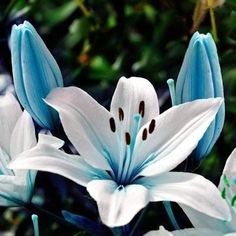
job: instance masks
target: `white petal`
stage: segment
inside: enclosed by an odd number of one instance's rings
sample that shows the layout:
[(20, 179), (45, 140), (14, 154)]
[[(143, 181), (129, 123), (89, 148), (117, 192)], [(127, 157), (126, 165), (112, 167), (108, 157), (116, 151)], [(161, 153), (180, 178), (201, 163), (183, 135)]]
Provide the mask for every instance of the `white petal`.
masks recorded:
[(28, 202), (31, 196), (32, 191), (29, 191), (27, 184), (27, 180), (26, 175), (27, 177), (27, 171), (23, 171), (21, 175), (15, 176), (1, 175), (0, 178), (0, 206), (14, 206), (21, 205), (24, 203)]
[(10, 154), (11, 158), (15, 158), (14, 157), (22, 152), (27, 150), (35, 146), (37, 142), (36, 140), (35, 131), (34, 125), (31, 117), (27, 111), (24, 111), (18, 120), (14, 129), (11, 136), (10, 149)]
[[(236, 231), (236, 227), (235, 223), (236, 221), (236, 217), (235, 217), (229, 222), (217, 219), (209, 216), (186, 206), (181, 204), (181, 207), (184, 211), (195, 228), (209, 228), (214, 229), (221, 232), (226, 233)], [(233, 213), (232, 216), (234, 216)]]
[[(112, 116), (105, 108), (100, 105), (91, 97), (87, 93), (80, 89), (75, 87), (70, 87), (66, 88), (58, 88), (53, 90), (49, 95), (46, 100), (48, 104), (55, 108), (59, 113), (62, 124), (67, 135), (70, 140), (81, 155), (86, 158), (86, 161), (92, 165), (99, 168), (109, 170), (118, 152), (118, 146), (116, 143), (117, 140), (116, 133), (111, 131), (110, 124), (110, 119)], [(108, 151), (111, 152), (111, 156), (107, 155)], [(115, 154), (113, 156), (113, 150)]]
[(228, 176), (234, 177), (232, 176), (236, 175), (236, 149), (234, 149), (230, 156), (229, 156), (227, 160), (224, 168), (223, 173), (226, 173), (230, 175)]
[(4, 149), (7, 154), (10, 154), (10, 140), (13, 129), (18, 119), (22, 113), (21, 109), (19, 104), (13, 95), (9, 93), (9, 94), (0, 97), (0, 126), (1, 134), (5, 134), (4, 135), (0, 135), (0, 146)]
[(222, 232), (218, 231), (217, 230), (213, 228), (213, 229), (204, 228), (198, 229), (190, 228), (192, 229), (187, 229), (172, 231), (173, 236), (224, 236), (224, 234)]
[(143, 185), (150, 190), (150, 201), (172, 201), (186, 205), (208, 215), (219, 219), (226, 220), (230, 220), (230, 212), (226, 202), (221, 198), (221, 194), (213, 183), (201, 176), (196, 174), (180, 172), (169, 172), (161, 175), (155, 176), (145, 177), (138, 179), (135, 183)]
[(119, 109), (122, 108), (124, 115), (124, 120), (120, 122), (124, 125), (125, 132), (133, 133), (132, 132), (133, 115), (138, 114), (140, 106), (140, 102), (144, 101), (144, 111), (143, 109), (144, 115), (141, 121), (141, 126), (145, 124), (149, 121), (154, 117), (156, 117), (159, 113), (159, 107), (157, 95), (155, 90), (151, 83), (147, 80), (143, 78), (137, 77), (133, 77), (129, 78), (121, 77), (118, 83), (112, 99), (110, 112), (115, 116), (117, 121), (119, 121)]
[(134, 165), (138, 166), (142, 170), (140, 175), (146, 175), (146, 176), (158, 174), (168, 171), (174, 168), (184, 160), (193, 150), (214, 118), (223, 100), (220, 97), (215, 99), (210, 99), (198, 100), (173, 107), (155, 118), (155, 129), (150, 135), (148, 132), (147, 138), (144, 142), (142, 138), (144, 129), (149, 130), (149, 123), (142, 128), (139, 133), (135, 144), (134, 157), (133, 155)]
[(221, 236), (225, 235), (223, 233), (216, 230), (203, 228), (198, 229), (192, 228), (180, 230), (178, 230), (170, 232), (166, 230), (165, 230), (163, 226), (160, 226), (159, 230), (157, 231), (151, 231), (144, 235), (145, 236)]
[(145, 207), (149, 201), (148, 193), (147, 189), (143, 186), (134, 184), (135, 185), (122, 186), (118, 186), (114, 181), (110, 180), (95, 180), (88, 183), (87, 188), (90, 195), (95, 199), (97, 203), (100, 216), (103, 223), (110, 227), (116, 227), (120, 226), (125, 225), (131, 221), (134, 216), (138, 213), (138, 211)]
[(189, 228), (191, 229), (186, 229), (174, 231), (172, 232), (173, 236), (224, 236), (224, 233), (221, 232), (216, 230), (216, 229), (199, 228), (195, 229), (196, 228)]
[[(236, 194), (236, 149), (234, 149), (230, 156), (228, 158), (225, 165), (221, 178), (220, 182), (218, 187), (220, 191), (225, 191), (225, 196), (229, 203), (229, 205), (232, 199)], [(236, 201), (234, 205), (235, 207), (236, 205)]]
[[(24, 152), (19, 155), (10, 163), (9, 167), (13, 169), (30, 169), (37, 170), (46, 171), (58, 174), (66, 177), (72, 180), (81, 185), (86, 186), (87, 183), (93, 179), (101, 178), (109, 178), (106, 172), (94, 168), (88, 164), (80, 157), (76, 155), (70, 155), (63, 152), (57, 149), (49, 143), (47, 144), (42, 140), (38, 142), (37, 146), (29, 150)], [(43, 140), (45, 135), (40, 135), (39, 138)], [(53, 144), (56, 142), (52, 141)]]
[(159, 230), (155, 231), (150, 231), (143, 236), (173, 236), (173, 234), (165, 229), (162, 225), (161, 227), (160, 225)]
[(0, 147), (0, 175), (13, 175), (13, 172), (7, 168), (7, 166), (11, 159), (10, 158), (8, 154)]
[(52, 146), (56, 148), (56, 149), (60, 149), (64, 145), (64, 141), (56, 137), (52, 136), (52, 134), (51, 133), (47, 134), (40, 133), (39, 135), (39, 139), (38, 144), (40, 145), (44, 144)]

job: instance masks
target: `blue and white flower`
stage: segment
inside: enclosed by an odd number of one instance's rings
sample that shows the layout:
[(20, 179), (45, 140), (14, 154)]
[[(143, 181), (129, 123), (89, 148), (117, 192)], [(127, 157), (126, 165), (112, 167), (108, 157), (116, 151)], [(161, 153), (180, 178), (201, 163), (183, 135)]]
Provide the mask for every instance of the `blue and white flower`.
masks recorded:
[(110, 112), (100, 105), (84, 91), (76, 87), (60, 88), (54, 89), (45, 101), (58, 111), (64, 129), (68, 137), (78, 151), (80, 155), (69, 155), (58, 149), (64, 145), (58, 138), (40, 135), (37, 146), (21, 154), (9, 166), (14, 169), (36, 169), (60, 174), (72, 180), (81, 185), (86, 186), (89, 193), (96, 201), (102, 222), (110, 227), (115, 227), (125, 225), (143, 208), (151, 201), (174, 201), (196, 209), (209, 215), (221, 219), (229, 219), (230, 215), (226, 204), (222, 199), (218, 190), (212, 183), (201, 176), (196, 174), (179, 172), (170, 172), (189, 155), (196, 146), (207, 128), (214, 118), (223, 100), (223, 98), (200, 100), (176, 106), (159, 115), (158, 99), (154, 89), (150, 82), (142, 78), (134, 77), (127, 79), (122, 77), (119, 81), (112, 99)]
[(32, 196), (36, 171), (24, 170), (11, 170), (7, 167), (10, 161), (14, 159), (18, 155), (27, 150), (35, 146), (37, 142), (36, 140), (34, 126), (33, 122), (30, 116), (26, 111), (22, 112), (19, 104), (13, 95), (9, 94), (0, 97), (0, 128), (1, 132), (0, 139), (0, 206), (16, 206), (21, 205), (30, 201)]

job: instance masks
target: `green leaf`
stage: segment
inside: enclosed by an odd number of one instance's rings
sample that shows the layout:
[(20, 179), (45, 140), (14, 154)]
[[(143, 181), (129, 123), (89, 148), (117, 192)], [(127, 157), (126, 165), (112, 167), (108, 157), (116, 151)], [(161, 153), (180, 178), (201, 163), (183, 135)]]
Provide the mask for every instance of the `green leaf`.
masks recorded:
[(49, 26), (50, 27), (52, 27), (64, 21), (77, 9), (77, 5), (75, 1), (70, 1), (68, 2), (67, 2), (61, 6), (53, 9), (49, 9), (45, 11), (43, 15), (45, 24)]
[(70, 49), (77, 45), (82, 39), (86, 39), (88, 36), (90, 28), (90, 23), (88, 18), (86, 17), (82, 17), (79, 19), (75, 19), (72, 23), (69, 29), (69, 32), (65, 39), (65, 42), (68, 48), (70, 48)]

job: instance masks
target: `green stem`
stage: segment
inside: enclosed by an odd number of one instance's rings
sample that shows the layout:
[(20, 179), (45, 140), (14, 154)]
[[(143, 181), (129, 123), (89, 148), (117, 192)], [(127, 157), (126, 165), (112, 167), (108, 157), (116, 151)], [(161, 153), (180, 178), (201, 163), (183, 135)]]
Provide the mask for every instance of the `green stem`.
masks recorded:
[(172, 224), (175, 229), (176, 230), (180, 230), (180, 228), (176, 220), (173, 212), (171, 207), (171, 203), (168, 201), (163, 201), (163, 203), (169, 218)]
[(1, 19), (2, 22), (8, 15), (14, 6), (17, 2), (17, 0), (12, 0), (7, 6), (6, 10), (5, 10)]
[(24, 205), (25, 208), (33, 214), (39, 215), (38, 216), (39, 218), (44, 219), (50, 220), (54, 222), (56, 222), (60, 225), (66, 228), (67, 229), (69, 234), (74, 234), (78, 232), (78, 229), (72, 224), (66, 221), (62, 218), (46, 210), (35, 205), (31, 203), (28, 203)]
[(123, 235), (123, 231), (122, 227), (116, 227), (114, 228), (110, 228), (110, 229), (112, 232), (114, 236), (122, 236)]
[(83, 1), (81, 0), (76, 0), (76, 2), (80, 9), (86, 17), (90, 17), (91, 13), (90, 12), (83, 3)]
[(218, 42), (217, 28), (216, 25), (215, 16), (213, 8), (213, 2), (212, 0), (208, 0), (208, 4), (210, 16), (211, 23), (212, 29), (213, 39), (214, 37), (215, 42)]
[(142, 211), (140, 215), (133, 228), (129, 236), (133, 236), (137, 228), (140, 224), (143, 219), (144, 216), (147, 211), (148, 207), (148, 204)]

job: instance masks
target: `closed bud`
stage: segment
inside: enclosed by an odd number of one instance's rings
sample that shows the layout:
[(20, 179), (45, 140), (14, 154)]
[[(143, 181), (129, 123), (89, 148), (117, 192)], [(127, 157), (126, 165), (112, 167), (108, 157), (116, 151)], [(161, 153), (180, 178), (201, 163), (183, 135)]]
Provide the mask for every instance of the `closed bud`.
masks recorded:
[(41, 127), (53, 130), (59, 122), (59, 118), (57, 112), (47, 105), (43, 100), (53, 88), (59, 87), (63, 87), (63, 82), (60, 70), (55, 60), (47, 48), (43, 41), (34, 28), (29, 22), (25, 21), (24, 23), (18, 26), (14, 25), (12, 29), (10, 45), (11, 49), (12, 67), (14, 84), (17, 96), (21, 104), (30, 114), (33, 118)]
[[(224, 97), (221, 71), (218, 58), (216, 46), (212, 37), (209, 33), (205, 35), (196, 32), (193, 36), (190, 42), (184, 58), (182, 66), (178, 76), (176, 87), (176, 103), (179, 104), (200, 99), (222, 97)], [(193, 155), (198, 161), (204, 158), (211, 150), (213, 146), (217, 140), (222, 130), (224, 122), (225, 110), (224, 104), (222, 104), (214, 120), (209, 127), (200, 141), (197, 147), (193, 153)]]

